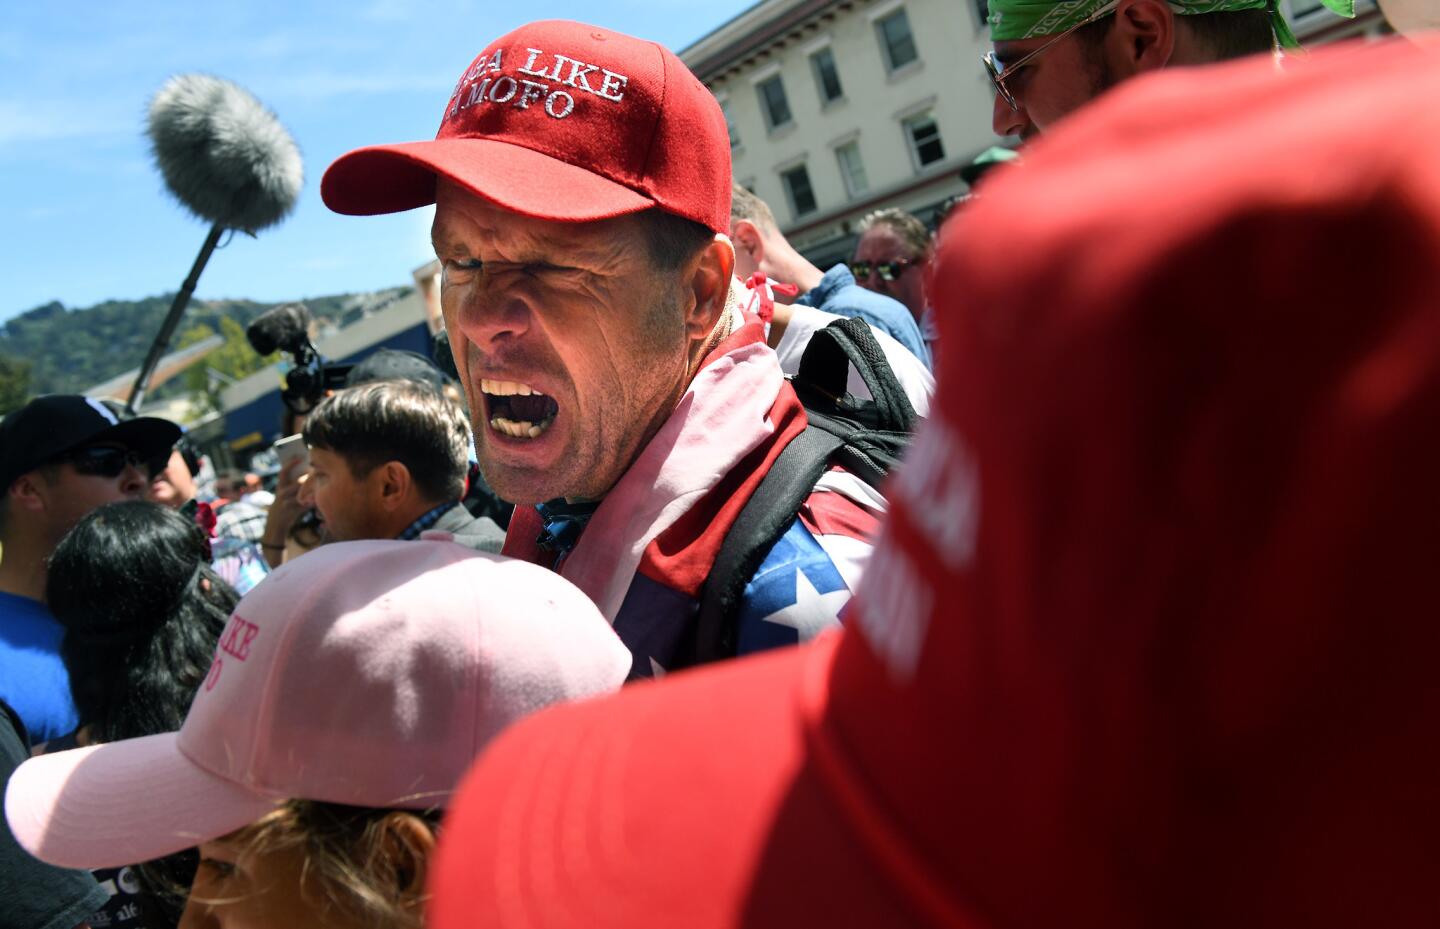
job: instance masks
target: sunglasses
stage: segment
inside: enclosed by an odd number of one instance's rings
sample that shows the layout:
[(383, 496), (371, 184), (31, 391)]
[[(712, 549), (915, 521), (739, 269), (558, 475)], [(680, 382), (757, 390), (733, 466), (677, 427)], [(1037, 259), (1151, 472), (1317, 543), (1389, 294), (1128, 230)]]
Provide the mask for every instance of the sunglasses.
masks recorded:
[(862, 280), (869, 278), (873, 272), (886, 282), (892, 282), (896, 280), (909, 268), (916, 264), (915, 259), (899, 259), (894, 261), (877, 263), (862, 261), (851, 261), (848, 266), (856, 280)]
[(57, 461), (68, 463), (81, 475), (115, 478), (120, 476), (127, 467), (134, 467), (143, 471), (148, 477), (152, 477), (165, 466), (166, 461), (147, 460), (133, 449), (110, 446), (91, 446), (68, 452), (58, 457)]
[(1005, 101), (1012, 111), (1019, 111), (1019, 105), (1007, 83), (1021, 69), (1033, 63), (1041, 55), (1063, 39), (1080, 28), (1113, 13), (1117, 5), (1117, 0), (1111, 0), (1081, 22), (1057, 34), (1047, 42), (1009, 65), (1004, 64), (992, 50), (986, 53), (981, 60), (998, 96)]

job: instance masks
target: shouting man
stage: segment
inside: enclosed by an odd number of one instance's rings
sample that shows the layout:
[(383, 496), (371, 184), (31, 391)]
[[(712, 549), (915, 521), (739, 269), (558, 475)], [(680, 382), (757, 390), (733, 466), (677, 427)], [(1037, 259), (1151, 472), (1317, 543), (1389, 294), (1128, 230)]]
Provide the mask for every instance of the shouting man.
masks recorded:
[[(715, 98), (672, 53), (656, 44), (581, 23), (552, 21), (530, 24), (496, 40), (463, 72), (443, 110), (436, 140), (359, 149), (333, 163), (322, 181), (322, 197), (337, 213), (376, 214), (437, 204), (432, 238), (443, 268), (442, 297), (446, 326), (474, 425), (478, 459), (487, 481), (502, 498), (519, 503), (503, 551), (554, 568), (591, 596), (634, 654), (633, 674), (645, 677), (686, 662), (704, 587), (722, 540), (778, 455), (806, 425), (805, 414), (765, 341), (760, 322), (744, 316), (728, 238), (731, 175), (727, 126)], [(745, 587), (732, 651), (743, 653), (806, 639), (834, 623), (870, 546), (864, 540), (877, 522), (874, 502), (848, 474), (827, 475)]]

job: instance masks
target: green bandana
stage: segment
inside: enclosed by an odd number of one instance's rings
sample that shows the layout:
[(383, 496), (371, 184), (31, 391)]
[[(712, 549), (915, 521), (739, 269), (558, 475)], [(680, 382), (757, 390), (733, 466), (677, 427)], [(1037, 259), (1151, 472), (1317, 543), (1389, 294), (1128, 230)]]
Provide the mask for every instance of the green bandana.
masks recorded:
[[(1115, 0), (990, 0), (989, 24), (993, 41), (1009, 41), (1056, 35), (1098, 18), (1114, 8)], [(1276, 40), (1282, 48), (1298, 48), (1299, 44), (1278, 9), (1276, 0), (1169, 0), (1170, 8), (1179, 15), (1190, 15), (1258, 9), (1267, 9), (1271, 12)], [(1354, 0), (1322, 0), (1325, 6), (1340, 15), (1351, 18), (1355, 16)]]

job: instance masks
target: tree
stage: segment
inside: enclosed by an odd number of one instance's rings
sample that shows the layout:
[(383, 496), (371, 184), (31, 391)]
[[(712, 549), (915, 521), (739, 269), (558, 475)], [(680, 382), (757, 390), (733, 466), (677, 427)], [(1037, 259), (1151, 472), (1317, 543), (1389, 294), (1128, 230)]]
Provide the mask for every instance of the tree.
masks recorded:
[[(279, 352), (263, 357), (258, 355), (250, 345), (239, 322), (229, 316), (220, 318), (220, 333), (225, 339), (224, 344), (209, 353), (202, 362), (198, 363), (186, 372), (186, 385), (188, 389), (204, 396), (210, 408), (216, 410), (220, 408), (219, 387), (207, 372), (213, 370), (231, 381), (239, 380), (267, 367), (279, 360)], [(182, 348), (214, 335), (214, 329), (202, 324), (187, 330), (176, 345)]]
[(0, 415), (8, 414), (23, 405), (29, 397), (31, 366), (29, 362), (17, 359), (4, 355), (0, 355)]

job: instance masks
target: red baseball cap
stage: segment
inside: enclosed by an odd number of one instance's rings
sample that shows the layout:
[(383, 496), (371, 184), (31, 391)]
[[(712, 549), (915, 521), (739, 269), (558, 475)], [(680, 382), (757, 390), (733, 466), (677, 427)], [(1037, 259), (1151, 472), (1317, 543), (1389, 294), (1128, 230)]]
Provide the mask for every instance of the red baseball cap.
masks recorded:
[(1129, 82), (1044, 140), (945, 228), (933, 281), (944, 344), (935, 405), (890, 489), (891, 511), (843, 631), (808, 647), (694, 672), (530, 717), (498, 739), (467, 776), (446, 823), (433, 873), (432, 926), (958, 926), (1429, 926), (1439, 924), (1440, 800), (1437, 544), (1440, 529), (1440, 139), (1440, 59), (1389, 43), (1316, 54), (1278, 74), (1270, 58)]
[(525, 25), (491, 43), (463, 72), (445, 106), (436, 140), (367, 147), (347, 153), (330, 165), (321, 182), (322, 198), (331, 209), (342, 214), (369, 215), (402, 211), (433, 203), (437, 174), (511, 211), (556, 222), (608, 219), (655, 207), (723, 232), (729, 231), (730, 151), (726, 121), (715, 98), (673, 53), (656, 43), (573, 21), (544, 21)]

